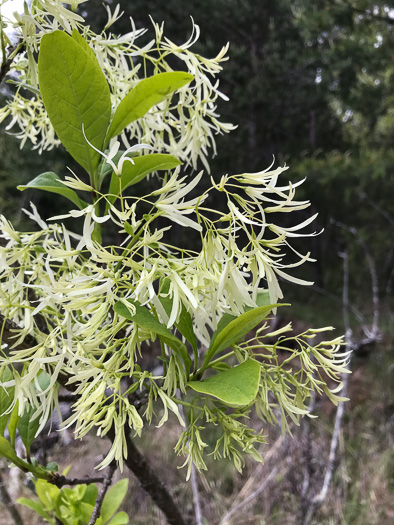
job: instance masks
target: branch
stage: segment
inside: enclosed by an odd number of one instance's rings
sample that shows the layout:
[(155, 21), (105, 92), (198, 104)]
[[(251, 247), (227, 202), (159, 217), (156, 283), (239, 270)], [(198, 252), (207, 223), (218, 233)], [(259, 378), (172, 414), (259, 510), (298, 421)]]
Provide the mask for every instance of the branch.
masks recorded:
[(83, 484), (100, 483), (104, 483), (106, 478), (102, 477), (89, 477), (81, 479), (82, 478), (66, 478), (65, 476), (55, 473), (48, 478), (48, 482), (60, 488), (66, 485), (73, 486)]
[[(127, 457), (123, 460), (127, 466), (136, 477), (140, 483), (142, 487), (149, 495), (164, 514), (167, 520), (170, 525), (188, 525), (182, 516), (178, 507), (170, 493), (169, 493), (162, 480), (158, 478), (145, 456), (137, 448), (131, 438), (129, 432), (125, 431), (125, 438), (127, 449)], [(115, 439), (115, 432), (113, 426), (107, 434), (112, 443)]]
[(104, 481), (99, 493), (91, 516), (88, 525), (94, 525), (99, 517), (100, 515), (102, 504), (106, 493), (108, 489), (111, 484), (114, 473), (117, 467), (115, 461), (109, 465)]
[(222, 519), (218, 525), (225, 525), (229, 523), (229, 519), (235, 514), (246, 507), (264, 490), (271, 480), (278, 472), (278, 467), (274, 467), (261, 485), (251, 494), (243, 501), (239, 504), (231, 509)]

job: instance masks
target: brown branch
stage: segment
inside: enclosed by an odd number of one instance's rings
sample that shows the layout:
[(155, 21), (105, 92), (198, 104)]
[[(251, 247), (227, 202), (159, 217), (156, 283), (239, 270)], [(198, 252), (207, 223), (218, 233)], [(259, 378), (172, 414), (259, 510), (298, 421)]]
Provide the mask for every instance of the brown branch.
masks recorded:
[[(131, 438), (130, 433), (126, 431), (125, 436), (127, 451), (127, 456), (124, 460), (125, 464), (136, 477), (140, 483), (141, 487), (146, 491), (155, 503), (164, 514), (167, 520), (170, 525), (187, 525), (187, 523), (181, 514), (178, 506), (160, 478), (159, 478), (146, 458), (138, 449)], [(113, 442), (115, 438), (115, 432), (113, 426), (106, 436)]]
[(108, 489), (111, 484), (114, 473), (117, 467), (115, 461), (109, 465), (104, 481), (97, 498), (95, 504), (92, 514), (89, 521), (88, 525), (94, 525), (99, 517), (100, 515), (102, 504), (106, 493)]
[(89, 477), (81, 479), (82, 478), (66, 478), (65, 476), (55, 473), (48, 477), (48, 482), (54, 485), (59, 488), (61, 488), (66, 485), (70, 486), (74, 486), (84, 484), (88, 485), (94, 483), (105, 483), (105, 477)]

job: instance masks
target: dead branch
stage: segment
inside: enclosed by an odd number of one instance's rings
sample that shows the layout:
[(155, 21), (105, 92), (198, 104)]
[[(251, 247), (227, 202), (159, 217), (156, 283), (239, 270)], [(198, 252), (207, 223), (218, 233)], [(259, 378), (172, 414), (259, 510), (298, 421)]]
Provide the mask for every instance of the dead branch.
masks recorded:
[(233, 516), (241, 510), (243, 510), (263, 491), (278, 472), (279, 471), (278, 467), (274, 467), (269, 474), (256, 490), (251, 494), (243, 501), (236, 506), (232, 508), (229, 512), (227, 512), (218, 525), (228, 525), (232, 516)]

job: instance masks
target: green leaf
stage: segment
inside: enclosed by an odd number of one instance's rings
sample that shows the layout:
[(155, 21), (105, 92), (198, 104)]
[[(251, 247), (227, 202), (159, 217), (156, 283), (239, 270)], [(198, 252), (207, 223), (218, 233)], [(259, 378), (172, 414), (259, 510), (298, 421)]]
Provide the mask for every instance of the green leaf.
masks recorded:
[(33, 419), (34, 414), (36, 413), (36, 409), (32, 406), (29, 410), (25, 411), (18, 421), (17, 428), (19, 432), (22, 441), (25, 447), (28, 454), (30, 453), (30, 447), (34, 439), (40, 424), (40, 420), (39, 416)]
[(30, 499), (22, 497), (22, 498), (17, 499), (16, 502), (29, 508), (34, 511), (38, 514), (43, 518), (48, 521), (50, 520), (50, 516), (49, 515), (45, 510), (44, 506), (40, 503)]
[(92, 176), (100, 160), (100, 154), (93, 149), (87, 142), (83, 134), (82, 125), (89, 141), (99, 150), (103, 148), (105, 136), (109, 125), (111, 110), (110, 92), (108, 84), (96, 58), (91, 50), (82, 45), (79, 37), (72, 38), (63, 31), (55, 31), (42, 37), (38, 61), (39, 85), (44, 104), (52, 124), (60, 140), (77, 162), (81, 164), (88, 172)]
[(109, 489), (104, 498), (101, 510), (101, 517), (104, 524), (116, 513), (125, 497), (127, 493), (128, 487), (128, 479), (122, 479), (115, 484)]
[(55, 173), (51, 172), (46, 172), (39, 175), (31, 181), (26, 185), (20, 185), (16, 187), (21, 191), (28, 189), (37, 189), (59, 194), (65, 197), (82, 209), (88, 205), (87, 203), (80, 199), (75, 191), (65, 186), (62, 182), (58, 180), (59, 178)]
[(217, 332), (216, 337), (211, 340), (211, 344), (206, 353), (202, 367), (202, 370), (204, 370), (214, 355), (228, 347), (241, 341), (243, 337), (259, 324), (270, 312), (274, 308), (282, 305), (276, 304), (256, 308), (249, 310), (227, 323), (227, 319), (224, 328)]
[(191, 364), (191, 360), (188, 354), (186, 345), (170, 332), (167, 327), (160, 323), (158, 319), (145, 307), (140, 305), (137, 301), (133, 301), (129, 299), (128, 302), (135, 307), (135, 314), (132, 313), (125, 304), (120, 301), (114, 304), (114, 311), (123, 317), (134, 322), (137, 325), (146, 330), (157, 334), (160, 340), (169, 346), (180, 355), (184, 362), (187, 371), (189, 371)]
[(257, 394), (260, 380), (260, 364), (251, 358), (243, 363), (237, 366), (201, 381), (190, 381), (187, 385), (197, 392), (210, 395), (233, 407), (240, 406), (246, 406), (253, 402)]
[(19, 407), (19, 401), (17, 401), (11, 413), (11, 415), (8, 424), (8, 430), (10, 438), (11, 445), (14, 446), (15, 444), (16, 430), (19, 419), (18, 411)]
[(61, 490), (57, 487), (42, 479), (40, 479), (35, 482), (35, 487), (37, 495), (41, 501), (48, 510), (55, 510), (59, 498), (61, 494)]
[(181, 164), (181, 162), (172, 155), (164, 154), (152, 154), (133, 158), (134, 164), (128, 161), (126, 161), (123, 165), (122, 173), (120, 179), (115, 173), (112, 176), (108, 193), (111, 195), (108, 199), (110, 203), (114, 202), (116, 198), (115, 195), (119, 195), (121, 187), (122, 193), (126, 188), (139, 182), (150, 173), (157, 171), (166, 171), (172, 169)]
[(92, 483), (87, 486), (87, 487), (82, 501), (93, 506), (94, 507), (96, 500), (98, 492), (98, 488), (96, 484)]
[[(2, 414), (0, 417), (0, 435), (3, 436), (8, 422), (11, 416), (11, 413), (5, 413), (9, 409), (13, 402), (14, 398), (15, 387), (9, 387), (7, 388), (0, 386), (0, 414)], [(11, 369), (6, 365), (2, 370), (0, 378), (0, 381), (2, 384), (12, 380), (13, 376)]]
[(182, 72), (169, 72), (158, 74), (140, 81), (123, 99), (117, 108), (107, 135), (106, 141), (116, 136), (131, 123), (145, 115), (151, 107), (160, 103), (170, 94), (192, 81), (194, 77), (188, 73)]
[(123, 512), (120, 512), (105, 525), (127, 525), (130, 521), (128, 516), (127, 513), (122, 511)]
[(221, 318), (218, 323), (217, 327), (212, 336), (211, 340), (210, 347), (212, 347), (216, 339), (219, 334), (229, 323), (237, 318), (236, 316), (229, 314), (225, 313)]
[[(175, 325), (179, 331), (186, 339), (191, 345), (194, 351), (197, 352), (197, 343), (193, 327), (192, 317), (183, 304), (179, 317), (179, 321)], [(170, 297), (164, 297), (161, 295), (159, 295), (159, 299), (165, 310), (168, 316), (170, 316), (172, 308), (173, 302)], [(170, 287), (170, 282), (167, 278), (163, 283), (159, 293), (168, 294)]]
[(13, 462), (13, 463), (18, 464), (20, 459), (17, 455), (14, 449), (11, 445), (7, 439), (2, 436), (0, 436), (0, 456), (8, 459)]

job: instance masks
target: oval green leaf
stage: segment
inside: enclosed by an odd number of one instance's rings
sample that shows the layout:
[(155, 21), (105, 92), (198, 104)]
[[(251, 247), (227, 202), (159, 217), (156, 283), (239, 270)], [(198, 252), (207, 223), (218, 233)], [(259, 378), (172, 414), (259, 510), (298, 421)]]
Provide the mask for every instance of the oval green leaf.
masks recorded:
[(43, 101), (52, 124), (60, 140), (75, 160), (85, 168), (92, 177), (100, 159), (100, 154), (93, 149), (87, 142), (82, 131), (83, 126), (87, 138), (97, 149), (102, 150), (110, 119), (111, 109), (110, 93), (108, 84), (96, 58), (91, 50), (84, 49), (80, 42), (61, 31), (56, 31), (42, 37), (38, 62), (39, 84)]
[(160, 103), (170, 94), (192, 81), (194, 77), (190, 74), (183, 72), (168, 72), (158, 74), (140, 81), (123, 99), (117, 108), (107, 135), (106, 142), (120, 133), (131, 123), (146, 114), (151, 107)]
[(26, 185), (20, 185), (16, 187), (21, 191), (28, 189), (36, 189), (59, 194), (71, 201), (81, 209), (82, 209), (88, 205), (86, 202), (79, 198), (76, 192), (66, 186), (61, 182), (56, 174), (52, 172), (46, 172), (39, 175), (31, 181)]
[(204, 394), (210, 395), (233, 407), (242, 406), (246, 406), (253, 402), (258, 392), (260, 377), (260, 366), (258, 362), (252, 359), (250, 359), (237, 366), (201, 381), (192, 381), (188, 382), (188, 386), (197, 392)]
[(104, 498), (101, 509), (101, 517), (104, 523), (105, 523), (112, 518), (119, 508), (121, 504), (127, 493), (128, 485), (128, 479), (122, 479), (115, 484), (109, 489)]

